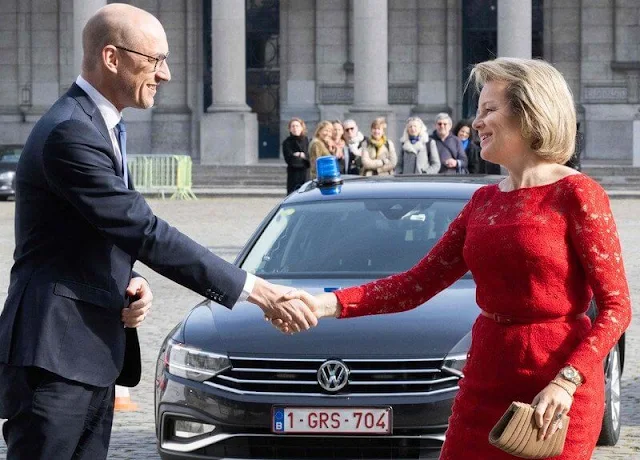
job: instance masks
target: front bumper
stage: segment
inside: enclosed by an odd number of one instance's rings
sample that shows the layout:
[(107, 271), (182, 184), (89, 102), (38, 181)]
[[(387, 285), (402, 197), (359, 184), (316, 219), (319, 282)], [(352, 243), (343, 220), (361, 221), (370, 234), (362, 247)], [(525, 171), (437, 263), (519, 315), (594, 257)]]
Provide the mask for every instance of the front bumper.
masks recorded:
[[(156, 387), (156, 423), (159, 453), (163, 459), (259, 459), (340, 458), (386, 459), (391, 458), (438, 458), (456, 390), (430, 396), (367, 397), (329, 396), (324, 397), (256, 395), (233, 394), (208, 385), (173, 376), (164, 371)], [(271, 433), (273, 405), (312, 407), (370, 407), (391, 406), (393, 410), (393, 431), (391, 435), (287, 435)], [(180, 419), (215, 425), (213, 431), (188, 438), (175, 436), (174, 423)]]
[(3, 199), (15, 196), (15, 190), (12, 184), (7, 184), (0, 182), (0, 198), (4, 198)]

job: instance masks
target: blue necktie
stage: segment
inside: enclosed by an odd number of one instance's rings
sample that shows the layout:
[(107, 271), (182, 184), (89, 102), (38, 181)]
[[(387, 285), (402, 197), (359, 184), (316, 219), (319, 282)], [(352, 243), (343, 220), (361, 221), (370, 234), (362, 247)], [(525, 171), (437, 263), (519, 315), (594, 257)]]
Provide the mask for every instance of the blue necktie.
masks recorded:
[(124, 122), (121, 120), (116, 126), (118, 133), (118, 140), (121, 156), (122, 167), (123, 173), (123, 179), (125, 184), (128, 188), (128, 173), (127, 168), (126, 145), (126, 130)]

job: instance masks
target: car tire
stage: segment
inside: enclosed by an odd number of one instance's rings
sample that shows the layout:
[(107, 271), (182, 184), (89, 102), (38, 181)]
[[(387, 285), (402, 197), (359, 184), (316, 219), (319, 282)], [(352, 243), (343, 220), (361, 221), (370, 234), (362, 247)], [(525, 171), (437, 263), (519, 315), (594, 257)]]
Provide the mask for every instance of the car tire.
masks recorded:
[(621, 412), (621, 358), (619, 346), (617, 343), (607, 357), (607, 361), (605, 369), (605, 409), (598, 445), (607, 446), (613, 446), (617, 443), (620, 436), (621, 426), (620, 414)]

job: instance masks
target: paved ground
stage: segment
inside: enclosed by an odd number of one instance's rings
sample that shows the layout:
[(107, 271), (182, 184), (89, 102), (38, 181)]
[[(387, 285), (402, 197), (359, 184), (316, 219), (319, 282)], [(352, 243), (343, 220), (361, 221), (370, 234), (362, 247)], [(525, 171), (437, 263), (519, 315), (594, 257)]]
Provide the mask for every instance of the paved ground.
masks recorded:
[[(140, 266), (136, 268), (149, 279), (155, 296), (153, 311), (141, 329), (140, 334), (143, 353), (143, 380), (139, 386), (131, 390), (132, 400), (140, 406), (137, 412), (120, 412), (116, 414), (109, 459), (158, 459), (155, 443), (153, 412), (153, 393), (154, 367), (159, 345), (166, 334), (200, 298), (186, 289), (157, 275), (146, 267)], [(193, 202), (149, 200), (156, 213), (227, 260), (231, 260), (259, 222), (280, 199), (272, 197), (254, 198), (220, 198), (204, 198)], [(637, 351), (640, 347), (640, 319), (636, 316), (628, 333), (627, 363), (623, 380), (623, 434), (618, 446), (611, 448), (599, 448), (592, 458), (598, 460), (627, 459), (640, 459), (640, 360), (637, 356)], [(640, 208), (640, 199), (614, 199), (612, 204), (621, 235), (628, 277), (630, 282), (636, 315), (640, 312), (640, 221), (637, 216)], [(0, 202), (0, 303), (5, 299), (13, 245), (13, 226), (14, 204)], [(0, 459), (7, 458), (4, 442), (0, 439)]]

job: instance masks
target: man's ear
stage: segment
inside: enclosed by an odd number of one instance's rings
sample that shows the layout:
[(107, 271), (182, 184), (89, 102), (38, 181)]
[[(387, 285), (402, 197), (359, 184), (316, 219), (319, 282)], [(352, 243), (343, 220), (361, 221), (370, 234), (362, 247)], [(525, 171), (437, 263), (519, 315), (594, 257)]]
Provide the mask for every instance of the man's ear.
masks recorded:
[(119, 62), (119, 56), (116, 48), (112, 45), (106, 45), (102, 50), (101, 56), (102, 64), (105, 68), (114, 73), (117, 73), (117, 69)]

